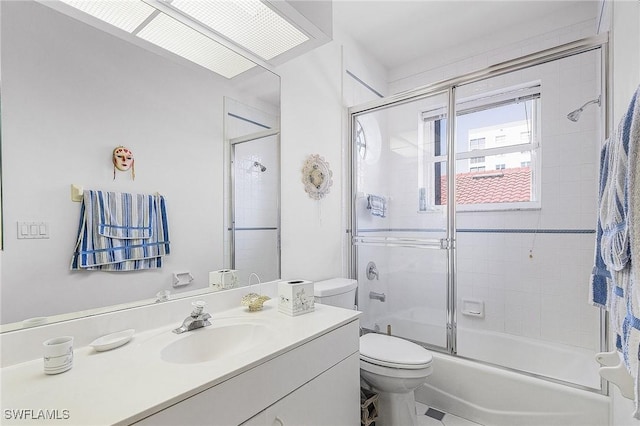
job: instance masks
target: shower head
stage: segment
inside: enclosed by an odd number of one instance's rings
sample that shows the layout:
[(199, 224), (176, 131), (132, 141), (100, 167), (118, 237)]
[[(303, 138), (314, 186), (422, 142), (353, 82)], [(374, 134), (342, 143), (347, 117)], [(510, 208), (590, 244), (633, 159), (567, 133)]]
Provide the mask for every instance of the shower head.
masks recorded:
[(598, 105), (599, 107), (601, 104), (601, 98), (599, 95), (597, 99), (591, 100), (587, 102), (579, 108), (567, 114), (567, 118), (571, 121), (576, 122), (579, 120), (581, 114), (584, 110), (585, 107), (589, 105), (594, 103)]
[(264, 172), (266, 171), (266, 167), (261, 163), (257, 161), (256, 160), (253, 164), (253, 167), (258, 168), (260, 172)]

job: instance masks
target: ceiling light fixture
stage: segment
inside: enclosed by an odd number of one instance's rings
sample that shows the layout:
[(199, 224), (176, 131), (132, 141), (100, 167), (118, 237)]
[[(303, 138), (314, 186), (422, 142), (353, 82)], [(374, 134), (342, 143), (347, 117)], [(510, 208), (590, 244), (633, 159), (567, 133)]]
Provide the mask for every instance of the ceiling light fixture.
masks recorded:
[(253, 62), (191, 28), (164, 14), (160, 13), (137, 33), (137, 36), (158, 46), (228, 78), (231, 78), (256, 66)]
[(131, 33), (156, 11), (156, 9), (141, 1), (98, 1), (76, 0), (60, 0), (63, 2), (79, 10), (127, 32)]
[(148, 0), (62, 0), (62, 2), (98, 19), (210, 70), (227, 78), (232, 78), (254, 67), (257, 63), (265, 67), (264, 60), (269, 60), (309, 40), (310, 38), (259, 0), (218, 1), (214, 0), (172, 0), (168, 1)]
[(286, 20), (259, 0), (212, 1), (172, 0), (169, 5), (233, 42), (254, 53), (265, 60), (269, 60), (309, 40), (309, 38)]

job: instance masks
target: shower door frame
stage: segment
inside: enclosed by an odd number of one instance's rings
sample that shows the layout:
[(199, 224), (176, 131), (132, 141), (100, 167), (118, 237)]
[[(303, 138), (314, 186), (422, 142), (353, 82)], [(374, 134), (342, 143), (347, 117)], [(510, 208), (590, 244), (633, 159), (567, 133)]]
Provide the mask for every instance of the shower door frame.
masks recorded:
[[(354, 204), (356, 199), (357, 163), (355, 148), (355, 122), (356, 116), (392, 107), (440, 93), (447, 92), (448, 96), (446, 145), (447, 145), (447, 224), (446, 247), (448, 251), (447, 274), (447, 342), (446, 353), (455, 355), (457, 334), (456, 313), (456, 215), (455, 180), (456, 163), (455, 159), (456, 93), (457, 87), (583, 53), (601, 49), (601, 79), (603, 115), (603, 133), (609, 135), (611, 121), (610, 93), (611, 81), (609, 47), (609, 33), (603, 33), (530, 54), (469, 73), (352, 107), (348, 108), (348, 152), (351, 171), (349, 175), (349, 202), (347, 203), (350, 227), (347, 232), (350, 238), (349, 270), (352, 278), (358, 279), (357, 252), (358, 248), (356, 231), (358, 227)], [(600, 311), (600, 351), (607, 351), (609, 342), (608, 329), (608, 316), (606, 312)], [(591, 391), (594, 389), (544, 376), (517, 370), (519, 373)], [(600, 393), (608, 394), (608, 382), (602, 379)]]

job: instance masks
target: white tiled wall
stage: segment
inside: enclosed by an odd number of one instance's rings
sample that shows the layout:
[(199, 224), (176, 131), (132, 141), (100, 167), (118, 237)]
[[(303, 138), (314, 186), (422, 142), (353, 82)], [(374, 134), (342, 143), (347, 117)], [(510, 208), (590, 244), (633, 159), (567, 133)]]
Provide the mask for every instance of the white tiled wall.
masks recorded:
[(593, 234), (540, 234), (458, 233), (458, 300), (469, 299), (483, 300), (485, 304), (485, 318), (458, 316), (458, 327), (502, 332), (597, 350), (599, 343), (598, 310), (588, 305), (588, 277), (593, 263)]

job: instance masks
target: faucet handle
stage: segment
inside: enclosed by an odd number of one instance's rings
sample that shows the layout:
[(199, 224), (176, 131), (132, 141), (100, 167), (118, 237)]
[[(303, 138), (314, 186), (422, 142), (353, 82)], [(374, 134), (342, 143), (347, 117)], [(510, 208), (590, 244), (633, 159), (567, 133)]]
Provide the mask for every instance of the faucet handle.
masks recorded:
[(201, 314), (202, 314), (203, 311), (205, 306), (206, 306), (206, 302), (199, 300), (200, 301), (196, 301), (192, 302), (192, 306), (194, 306), (194, 309), (192, 313), (192, 316), (197, 316)]

